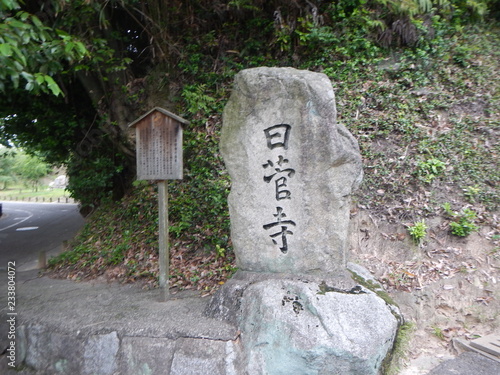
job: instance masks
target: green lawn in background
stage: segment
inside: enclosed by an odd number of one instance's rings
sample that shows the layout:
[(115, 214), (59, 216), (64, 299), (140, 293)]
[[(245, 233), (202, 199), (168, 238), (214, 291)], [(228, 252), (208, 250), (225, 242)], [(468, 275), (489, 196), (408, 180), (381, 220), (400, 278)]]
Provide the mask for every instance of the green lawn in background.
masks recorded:
[(48, 202), (52, 200), (57, 202), (58, 198), (62, 200), (69, 197), (69, 192), (64, 189), (53, 189), (46, 186), (40, 186), (36, 192), (32, 188), (20, 187), (12, 187), (4, 190), (0, 190), (0, 201), (8, 201), (13, 200), (39, 202), (43, 201)]

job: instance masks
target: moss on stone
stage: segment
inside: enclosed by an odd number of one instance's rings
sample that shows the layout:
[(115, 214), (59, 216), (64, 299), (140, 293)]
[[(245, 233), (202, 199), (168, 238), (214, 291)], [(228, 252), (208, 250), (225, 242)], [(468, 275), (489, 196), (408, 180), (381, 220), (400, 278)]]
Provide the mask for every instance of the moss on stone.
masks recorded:
[[(398, 322), (398, 328), (392, 349), (382, 363), (380, 373), (386, 375), (390, 375), (397, 374), (399, 367), (398, 365), (400, 361), (405, 355), (405, 351), (415, 326), (413, 322), (404, 322), (402, 315), (398, 314), (395, 309), (391, 308), (392, 313)], [(381, 285), (373, 280), (367, 280), (353, 271), (349, 270), (354, 281), (372, 291), (389, 305), (399, 309), (399, 307), (392, 297), (385, 291)]]
[[(392, 298), (383, 288), (380, 284), (375, 282), (372, 280), (367, 280), (353, 271), (351, 270), (347, 270), (351, 273), (353, 280), (375, 293), (388, 304), (397, 307), (399, 307), (395, 301)], [(402, 318), (399, 315), (395, 317), (399, 320)]]

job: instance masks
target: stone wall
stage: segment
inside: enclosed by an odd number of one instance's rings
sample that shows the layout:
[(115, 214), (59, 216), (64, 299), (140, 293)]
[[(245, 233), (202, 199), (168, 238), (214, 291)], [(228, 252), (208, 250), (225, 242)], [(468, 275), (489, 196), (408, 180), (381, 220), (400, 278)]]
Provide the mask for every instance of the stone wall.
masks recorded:
[(186, 375), (204, 375), (208, 374), (227, 375), (241, 374), (239, 370), (238, 340), (222, 340), (184, 337), (175, 339), (163, 337), (146, 337), (122, 335), (115, 331), (98, 334), (88, 334), (76, 332), (58, 332), (42, 323), (18, 326), (17, 353), (18, 370), (10, 370), (4, 359), (0, 363), (2, 374), (21, 374), (102, 375), (151, 375), (155, 374)]

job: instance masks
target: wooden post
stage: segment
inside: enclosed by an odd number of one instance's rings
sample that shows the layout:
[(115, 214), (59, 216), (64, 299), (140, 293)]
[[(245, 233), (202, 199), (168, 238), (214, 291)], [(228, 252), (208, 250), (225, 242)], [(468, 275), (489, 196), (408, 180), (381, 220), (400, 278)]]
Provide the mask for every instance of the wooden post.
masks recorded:
[(46, 266), (46, 253), (45, 251), (41, 251), (39, 252), (38, 263), (38, 268), (41, 269), (45, 268)]
[(158, 182), (158, 193), (159, 215), (159, 276), (160, 300), (163, 302), (167, 300), (169, 295), (169, 244), (168, 221), (168, 192), (167, 181), (163, 180)]
[(167, 180), (174, 179), (182, 179), (183, 175), (182, 144), (182, 124), (187, 125), (189, 122), (168, 111), (161, 108), (155, 107), (147, 113), (128, 125), (136, 129), (137, 180), (144, 180), (157, 181), (158, 187), (159, 221), (159, 275), (160, 301), (167, 301), (169, 293), (169, 254), (168, 231), (168, 199)]

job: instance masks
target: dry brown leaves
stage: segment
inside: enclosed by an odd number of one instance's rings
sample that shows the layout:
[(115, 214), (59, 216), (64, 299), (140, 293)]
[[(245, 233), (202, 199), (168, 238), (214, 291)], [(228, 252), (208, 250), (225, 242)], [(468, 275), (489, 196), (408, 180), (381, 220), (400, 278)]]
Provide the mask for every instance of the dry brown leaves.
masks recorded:
[[(101, 278), (107, 281), (116, 281), (122, 283), (131, 283), (138, 282), (145, 289), (158, 288), (158, 256), (156, 252), (152, 253), (150, 248), (133, 249), (128, 250), (124, 261), (114, 266), (105, 266), (103, 258), (99, 258), (91, 264), (86, 264), (84, 260), (73, 266), (59, 266), (45, 273), (50, 277), (68, 279), (76, 281), (89, 280)], [(200, 255), (194, 254), (185, 248), (179, 247), (170, 248), (170, 267), (169, 280), (172, 293), (182, 290), (198, 290), (204, 295), (213, 294), (234, 272), (234, 259), (232, 255), (218, 258), (214, 251), (199, 251)]]
[[(435, 259), (420, 261), (408, 261), (401, 263), (395, 261), (391, 261), (386, 264), (386, 269), (380, 280), (389, 290), (394, 289), (409, 292), (420, 289), (424, 286), (442, 279), (450, 278), (459, 273), (468, 273), (476, 270), (477, 266), (472, 262), (463, 261), (456, 263), (448, 262), (445, 258)], [(442, 249), (439, 251), (454, 251), (452, 250)]]

